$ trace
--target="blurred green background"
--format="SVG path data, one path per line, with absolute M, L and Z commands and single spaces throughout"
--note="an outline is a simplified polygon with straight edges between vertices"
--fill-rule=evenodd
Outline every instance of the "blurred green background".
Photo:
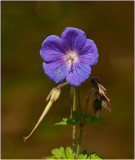
M 63 30 L 67 27 L 75 27 L 84 30 L 88 38 L 94 40 L 98 48 L 99 54 L 99 60 L 98 64 L 92 67 L 92 72 L 91 76 L 95 76 L 99 77 L 104 86 L 107 88 L 107 95 L 111 100 L 111 113 L 103 109 L 102 112 L 102 117 L 106 118 L 107 126 L 86 126 L 84 130 L 82 146 L 82 150 L 86 149 L 90 152 L 95 152 L 105 158 L 110 159 L 120 158 L 125 159 L 133 158 L 134 132 L 134 51 L 134 2 L 129 1 L 113 2 L 100 2 L 96 1 L 82 2 L 57 2 L 38 1 L 32 2 L 14 2 L 2 2 L 1 18 L 2 26 L 1 30 L 2 34 L 2 83 L 2 158 L 19 159 L 24 159 L 28 158 L 35 159 L 50 155 L 53 148 L 64 146 L 72 146 L 72 128 L 63 126 L 54 126 L 54 123 L 58 122 L 64 117 L 69 117 L 70 110 L 69 97 L 69 86 L 63 88 L 60 98 L 53 106 L 46 117 L 32 136 L 25 144 L 22 137 L 27 136 L 37 121 L 46 104 L 45 100 L 50 90 L 57 85 L 45 75 L 42 66 L 42 60 L 39 53 L 42 43 L 46 37 L 53 34 L 60 36 Z M 90 87 L 88 80 L 81 85 L 83 111 L 85 104 Z M 90 102 L 89 111 L 93 116 L 94 114 Z

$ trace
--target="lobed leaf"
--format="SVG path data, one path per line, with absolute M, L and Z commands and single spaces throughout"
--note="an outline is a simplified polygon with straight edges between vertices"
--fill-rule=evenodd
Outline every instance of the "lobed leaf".
M 60 150 L 61 156 L 63 159 L 67 159 L 67 156 L 66 155 L 63 147 L 60 147 Z
M 64 151 L 64 148 L 62 147 L 59 148 L 61 149 L 57 148 L 52 150 L 52 156 L 46 157 L 43 158 L 46 159 L 75 159 L 75 152 L 74 154 L 73 151 L 70 147 L 67 147 Z M 84 151 L 77 157 L 76 158 L 77 159 L 103 159 L 103 158 L 95 154 L 97 153 L 94 152 L 89 154 L 86 150 Z
M 75 157 L 75 155 L 70 147 L 67 147 L 65 151 L 66 155 L 67 155 L 67 159 L 74 159 Z
M 60 159 L 61 159 L 61 155 L 60 150 L 56 148 L 57 149 L 54 149 L 52 150 L 52 154 L 55 158 Z
M 103 158 L 95 154 L 97 153 L 94 152 L 90 154 L 90 159 L 103 159 Z
M 78 156 L 77 159 L 86 159 L 87 158 L 87 154 L 82 154 Z

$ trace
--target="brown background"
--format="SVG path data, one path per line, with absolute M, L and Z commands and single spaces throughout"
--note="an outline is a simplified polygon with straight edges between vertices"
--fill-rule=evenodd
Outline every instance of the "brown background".
M 95 152 L 105 158 L 133 158 L 134 132 L 134 114 L 133 93 L 134 89 L 133 76 L 134 51 L 133 47 L 134 37 L 134 2 L 60 2 L 17 2 L 2 2 L 2 31 L 2 106 L 2 158 L 18 159 L 27 158 L 35 159 L 50 155 L 51 149 L 62 146 L 72 146 L 72 127 L 56 126 L 52 125 L 59 121 L 64 117 L 68 117 L 70 109 L 69 102 L 69 86 L 63 88 L 60 99 L 53 106 L 47 116 L 30 139 L 24 144 L 22 137 L 30 132 L 38 119 L 46 104 L 45 100 L 49 92 L 56 84 L 52 81 L 44 74 L 42 66 L 42 60 L 39 53 L 40 48 L 43 41 L 46 37 L 52 34 L 60 36 L 62 31 L 69 26 L 79 28 L 85 31 L 87 38 L 93 39 L 97 45 L 99 52 L 99 61 L 97 65 L 92 67 L 92 72 L 91 76 L 98 76 L 107 89 L 107 94 L 111 101 L 111 105 L 112 113 L 102 110 L 102 117 L 106 118 L 107 126 L 89 126 L 85 127 L 83 137 L 82 150 L 86 149 L 90 152 Z M 82 99 L 83 110 L 86 101 L 86 97 L 90 88 L 88 80 L 81 86 L 82 94 Z M 90 105 L 89 112 L 94 115 Z

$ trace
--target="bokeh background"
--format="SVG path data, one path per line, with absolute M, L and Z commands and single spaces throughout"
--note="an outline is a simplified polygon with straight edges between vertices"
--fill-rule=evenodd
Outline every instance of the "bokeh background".
M 30 2 L 12 2 L 1 2 L 2 28 L 1 27 L 2 37 L 2 46 L 1 50 L 2 64 L 2 158 L 13 159 L 24 159 L 28 158 L 35 159 L 50 155 L 53 148 L 64 146 L 72 146 L 72 128 L 63 126 L 54 126 L 55 123 L 60 121 L 64 117 L 69 117 L 70 110 L 69 95 L 69 86 L 63 88 L 60 98 L 53 106 L 44 120 L 29 140 L 24 143 L 22 137 L 27 135 L 31 130 L 37 121 L 46 104 L 45 100 L 49 92 L 56 84 L 45 75 L 42 66 L 42 60 L 39 53 L 43 40 L 51 34 L 60 36 L 62 31 L 69 26 L 78 28 L 84 30 L 88 38 L 93 39 L 98 47 L 99 53 L 99 60 L 98 64 L 92 67 L 92 72 L 91 76 L 95 76 L 99 77 L 103 84 L 107 89 L 107 95 L 111 100 L 111 105 L 112 113 L 102 109 L 102 115 L 106 120 L 108 126 L 86 126 L 84 130 L 82 146 L 82 150 L 86 149 L 90 152 L 95 152 L 105 158 L 114 159 L 118 158 L 127 159 L 133 158 L 134 132 L 134 98 L 133 94 L 134 90 L 134 23 L 134 2 L 129 1 L 113 2 L 100 2 L 96 1 L 82 2 L 57 2 L 38 1 Z M 89 80 L 81 85 L 82 109 L 84 110 L 87 95 L 90 89 Z M 93 111 L 90 103 L 89 108 L 89 112 L 94 115 Z

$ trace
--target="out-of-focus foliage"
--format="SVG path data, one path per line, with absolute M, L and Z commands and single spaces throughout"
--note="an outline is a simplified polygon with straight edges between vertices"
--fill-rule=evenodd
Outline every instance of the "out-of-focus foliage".
M 134 2 L 128 1 L 81 1 L 59 1 L 55 2 L 51 1 L 1 1 L 1 69 L 2 73 L 1 78 L 1 111 L 2 131 L 1 135 L 2 155 L 2 159 L 38 159 L 50 154 L 53 148 L 72 146 L 72 127 L 53 126 L 53 124 L 60 121 L 64 117 L 69 117 L 70 113 L 70 106 L 69 87 L 65 86 L 62 90 L 60 97 L 57 102 L 53 105 L 46 117 L 29 140 L 25 144 L 22 137 L 27 135 L 34 126 L 46 105 L 45 100 L 51 89 L 58 85 L 49 79 L 44 73 L 42 66 L 42 60 L 39 53 L 42 43 L 47 36 L 52 35 L 60 35 L 63 30 L 67 27 L 74 27 L 82 29 L 86 34 L 88 39 L 93 39 L 98 48 L 99 58 L 97 65 L 93 66 L 91 76 L 99 78 L 107 90 L 107 95 L 111 100 L 111 114 L 105 110 L 102 110 L 101 116 L 105 118 L 106 126 L 85 126 L 82 139 L 82 150 L 87 149 L 89 153 L 95 151 L 106 159 L 133 159 L 134 155 L 134 81 Z M 84 111 L 87 96 L 90 89 L 89 79 L 81 87 L 81 97 L 82 111 Z M 92 99 L 89 104 L 88 111 L 92 116 L 95 115 L 93 111 Z
M 60 147 L 60 149 L 58 148 L 54 149 L 51 151 L 52 155 L 53 156 L 47 157 L 44 158 L 47 159 L 103 159 L 95 153 L 96 152 L 88 154 L 88 152 L 86 151 L 82 152 L 81 154 L 76 157 L 75 153 L 73 153 L 72 149 L 70 147 L 66 147 L 65 151 L 63 147 Z
M 74 111 L 72 115 L 72 119 L 68 118 L 63 118 L 62 121 L 59 122 L 54 125 L 65 125 L 76 126 L 81 124 L 86 125 L 84 124 L 89 125 L 99 125 L 99 126 L 104 124 L 100 122 L 102 122 L 104 119 L 105 118 L 97 118 L 94 116 L 91 117 L 90 115 L 85 113 L 86 112 L 82 112 L 82 113 L 81 117 L 79 113 Z

